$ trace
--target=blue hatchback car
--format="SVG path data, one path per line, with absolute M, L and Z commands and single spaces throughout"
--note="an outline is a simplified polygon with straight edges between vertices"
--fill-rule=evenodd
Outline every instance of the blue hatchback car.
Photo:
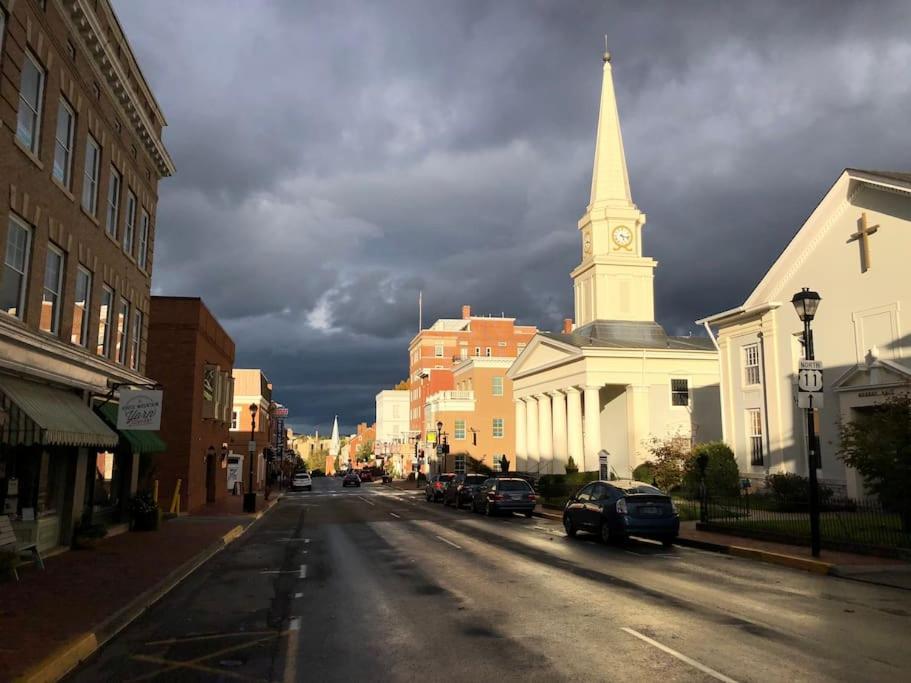
M 605 543 L 625 541 L 631 535 L 659 540 L 666 546 L 672 545 L 678 534 L 680 522 L 678 513 L 670 497 L 651 485 L 633 480 L 615 480 L 611 481 L 598 481 L 587 484 L 567 501 L 563 514 L 564 529 L 569 537 L 575 536 L 579 530 L 598 534 Z

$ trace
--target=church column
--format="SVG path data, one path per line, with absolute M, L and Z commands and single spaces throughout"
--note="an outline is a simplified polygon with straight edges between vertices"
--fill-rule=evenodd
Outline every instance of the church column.
M 565 465 L 568 457 L 567 446 L 567 426 L 566 395 L 561 391 L 554 391 L 552 395 L 553 431 L 553 465 L 552 472 L 556 474 L 563 474 L 565 470 Z
M 572 458 L 579 470 L 584 472 L 583 427 L 581 393 L 577 387 L 566 388 L 567 406 L 567 444 L 568 456 Z
M 540 462 L 539 471 L 546 473 L 551 473 L 551 469 L 553 457 L 552 409 L 550 396 L 546 393 L 538 395 L 538 407 L 539 447 L 539 456 Z
M 626 393 L 628 413 L 628 453 L 626 462 L 618 462 L 615 467 L 618 471 L 618 476 L 631 476 L 632 470 L 638 465 L 643 442 L 649 438 L 651 433 L 650 408 L 650 387 L 629 385 L 626 389 Z
M 531 472 L 537 472 L 539 467 L 538 422 L 538 407 L 536 398 L 533 395 L 525 398 L 526 410 L 526 450 L 527 454 L 526 463 L 526 471 Z
M 523 399 L 514 399 L 515 415 L 515 470 L 522 471 L 527 459 L 526 430 L 526 405 Z
M 599 386 L 586 386 L 584 390 L 584 469 L 580 464 L 580 470 L 589 471 L 598 471 L 598 453 L 601 449 L 600 411 L 601 411 Z

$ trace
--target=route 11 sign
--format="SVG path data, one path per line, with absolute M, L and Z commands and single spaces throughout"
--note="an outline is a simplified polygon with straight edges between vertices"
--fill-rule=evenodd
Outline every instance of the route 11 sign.
M 823 408 L 823 374 L 821 361 L 809 360 L 800 360 L 798 376 L 798 408 Z

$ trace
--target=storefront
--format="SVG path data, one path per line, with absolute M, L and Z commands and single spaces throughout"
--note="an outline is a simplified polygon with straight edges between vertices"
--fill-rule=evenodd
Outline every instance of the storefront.
M 81 520 L 90 474 L 90 453 L 116 447 L 119 437 L 89 408 L 80 390 L 0 374 L 0 510 L 10 516 L 17 538 L 22 542 L 36 542 L 42 551 L 70 544 L 74 527 Z M 114 480 L 113 462 L 108 468 L 105 460 L 103 474 Z

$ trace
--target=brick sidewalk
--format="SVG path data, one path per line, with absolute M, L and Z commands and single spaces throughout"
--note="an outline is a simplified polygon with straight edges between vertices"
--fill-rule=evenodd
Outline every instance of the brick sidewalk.
M 45 572 L 31 566 L 20 567 L 20 583 L 0 576 L 0 680 L 11 680 L 75 638 L 91 632 L 101 623 L 143 592 L 151 589 L 175 570 L 208 548 L 236 526 L 250 524 L 255 516 L 242 513 L 240 498 L 204 507 L 196 514 L 165 521 L 157 532 L 127 532 L 102 540 L 95 549 L 69 551 L 47 559 Z M 263 510 L 263 502 L 259 496 L 256 510 Z

